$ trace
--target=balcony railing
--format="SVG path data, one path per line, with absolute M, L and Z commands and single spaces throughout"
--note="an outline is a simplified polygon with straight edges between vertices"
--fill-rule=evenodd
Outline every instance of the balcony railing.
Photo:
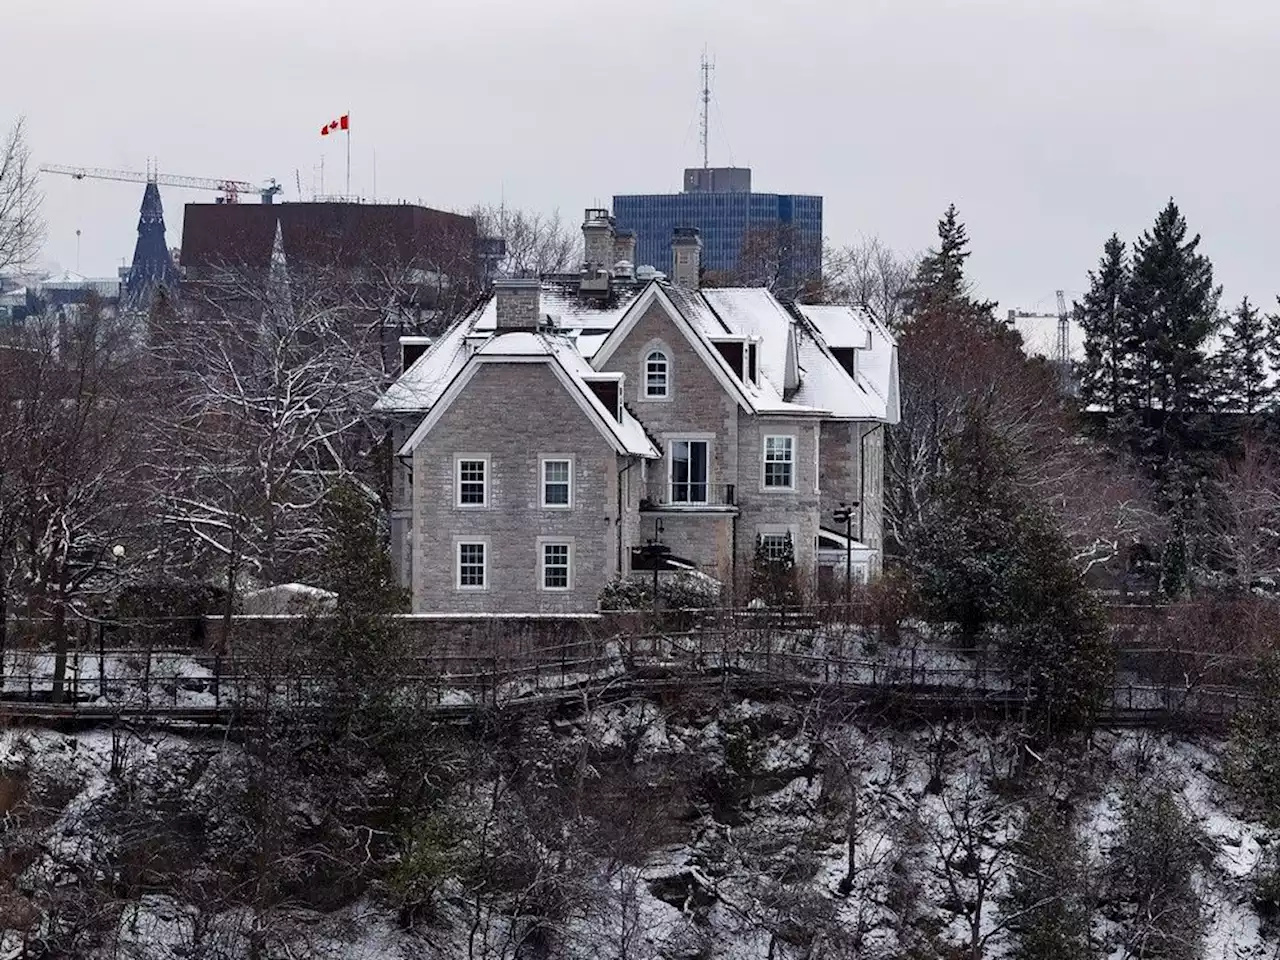
M 698 482 L 674 482 L 669 484 L 664 494 L 657 498 L 649 497 L 643 498 L 640 505 L 642 511 L 711 507 L 736 506 L 736 484 L 713 484 Z

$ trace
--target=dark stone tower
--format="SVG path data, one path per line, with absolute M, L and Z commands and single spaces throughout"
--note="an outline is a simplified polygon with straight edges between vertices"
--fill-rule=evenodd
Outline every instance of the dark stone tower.
M 130 310 L 144 310 L 149 308 L 157 290 L 164 288 L 171 294 L 176 294 L 179 280 L 178 272 L 166 243 L 165 228 L 161 198 L 157 185 L 150 181 L 145 188 L 138 225 L 138 237 L 131 266 L 124 283 L 123 308 Z

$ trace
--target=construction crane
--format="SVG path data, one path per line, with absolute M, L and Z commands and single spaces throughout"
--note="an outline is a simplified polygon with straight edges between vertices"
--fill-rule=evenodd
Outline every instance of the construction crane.
M 1057 313 L 1041 313 L 1010 309 L 1007 314 L 1010 326 L 1015 319 L 1041 319 L 1057 321 L 1057 333 L 1053 359 L 1064 369 L 1068 368 L 1070 360 L 1070 329 L 1064 290 L 1056 291 Z
M 224 195 L 217 201 L 224 203 L 238 203 L 240 195 L 258 194 L 263 204 L 270 204 L 282 189 L 274 178 L 259 187 L 245 181 L 229 179 L 216 179 L 167 175 L 149 170 L 145 172 L 78 167 L 52 164 L 44 164 L 39 169 L 43 173 L 66 175 L 78 180 L 97 179 L 137 183 L 153 183 L 157 185 L 199 190 L 212 190 Z

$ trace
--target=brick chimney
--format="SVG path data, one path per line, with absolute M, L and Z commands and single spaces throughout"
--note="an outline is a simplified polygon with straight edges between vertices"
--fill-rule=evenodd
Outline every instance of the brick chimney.
M 672 243 L 672 268 L 670 276 L 673 283 L 689 290 L 697 290 L 699 286 L 701 245 L 700 234 L 698 227 L 678 226 L 674 229 Z
M 614 252 L 614 234 L 615 220 L 607 209 L 588 208 L 585 213 L 582 229 L 584 241 L 584 272 L 592 274 L 597 270 L 611 270 L 615 261 Z
M 539 325 L 540 291 L 540 282 L 536 279 L 501 279 L 494 282 L 497 315 L 496 324 L 499 333 L 518 331 L 532 332 L 537 330 Z
M 630 263 L 634 269 L 636 252 L 636 234 L 634 230 L 617 230 L 614 237 L 613 262 L 611 266 L 623 261 Z

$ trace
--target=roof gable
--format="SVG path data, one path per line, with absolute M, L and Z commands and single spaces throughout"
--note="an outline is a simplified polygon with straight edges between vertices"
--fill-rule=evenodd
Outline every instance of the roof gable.
M 632 303 L 612 331 L 592 357 L 592 366 L 599 369 L 606 363 L 626 340 L 652 305 L 660 304 L 674 327 L 678 330 L 727 393 L 748 413 L 755 413 L 754 406 L 726 361 L 700 330 L 695 328 L 676 305 L 661 284 L 655 281 Z
M 584 372 L 590 372 L 590 367 L 580 360 L 583 369 L 577 369 L 572 362 L 566 364 L 560 350 L 541 335 L 530 333 L 512 333 L 493 338 L 471 357 L 457 373 L 396 454 L 402 456 L 409 455 L 421 443 L 459 397 L 483 365 L 498 364 L 542 364 L 547 366 L 569 395 L 615 451 L 621 455 L 657 457 L 658 452 L 645 434 L 641 425 L 623 409 L 621 422 L 614 418 L 582 378 Z

